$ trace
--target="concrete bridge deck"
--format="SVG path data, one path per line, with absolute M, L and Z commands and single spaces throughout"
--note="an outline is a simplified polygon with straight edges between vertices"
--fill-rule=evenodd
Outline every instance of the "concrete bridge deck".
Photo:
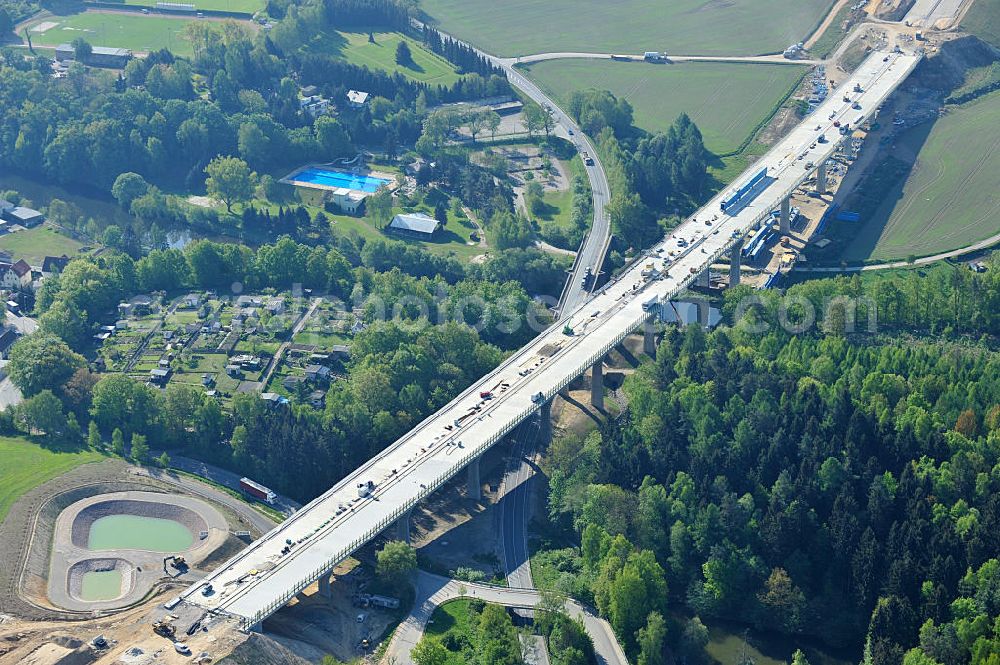
M 768 167 L 767 186 L 739 210 L 722 214 L 719 203 L 747 179 L 747 174 L 712 200 L 617 278 L 494 370 L 378 455 L 182 595 L 184 602 L 241 617 L 244 628 L 251 629 L 316 580 L 326 577 L 335 565 L 409 512 L 417 503 L 463 469 L 595 363 L 652 316 L 643 303 L 671 300 L 780 205 L 831 156 L 842 137 L 833 123 L 856 125 L 875 112 L 919 62 L 919 54 L 875 52 L 820 107 L 751 167 L 750 174 Z M 357 485 L 372 483 L 370 495 L 360 498 Z M 651 279 L 643 274 L 650 264 L 659 276 Z M 493 391 L 493 399 L 479 398 L 482 391 Z M 212 584 L 212 593 L 204 594 L 206 584 Z M 566 325 L 573 329 L 573 335 L 563 333 Z

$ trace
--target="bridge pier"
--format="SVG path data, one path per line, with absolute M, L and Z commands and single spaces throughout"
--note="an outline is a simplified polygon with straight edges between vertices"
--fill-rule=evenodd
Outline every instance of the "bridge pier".
M 695 285 L 700 287 L 709 288 L 710 286 L 710 274 L 711 270 L 710 267 L 706 267 L 696 278 Z
M 479 502 L 482 498 L 482 489 L 480 473 L 480 464 L 481 456 L 478 456 L 467 465 L 467 497 Z
M 604 411 L 604 404 L 603 357 L 595 362 L 592 367 L 591 394 L 591 403 L 594 408 L 601 411 Z
M 648 356 L 655 359 L 656 353 L 655 329 L 652 320 L 648 320 L 643 327 L 643 352 Z
M 790 197 L 786 197 L 781 201 L 779 223 L 780 224 L 779 228 L 781 235 L 788 235 L 790 232 Z
M 539 445 L 543 446 L 551 440 L 552 432 L 552 401 L 550 400 L 543 403 L 540 408 L 538 413 L 540 428 L 539 432 L 540 440 Z
M 827 161 L 825 160 L 819 164 L 816 174 L 816 192 L 820 194 L 827 194 Z
M 413 508 L 410 508 L 396 520 L 396 532 L 397 540 L 404 542 L 408 544 L 411 542 L 411 519 Z
M 710 323 L 710 312 L 711 308 L 710 303 L 707 299 L 701 299 L 696 302 L 698 322 L 703 328 L 708 328 Z
M 744 240 L 741 236 L 734 245 L 730 252 L 730 263 L 729 288 L 740 285 L 741 277 L 741 252 L 744 244 Z

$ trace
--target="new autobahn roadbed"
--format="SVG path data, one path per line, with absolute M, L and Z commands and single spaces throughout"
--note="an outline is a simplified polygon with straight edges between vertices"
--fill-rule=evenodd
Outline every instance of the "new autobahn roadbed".
M 646 303 L 669 300 L 768 215 L 825 160 L 833 154 L 841 137 L 835 124 L 860 125 L 859 118 L 869 117 L 918 63 L 920 55 L 874 52 L 844 85 L 752 167 L 748 174 L 768 168 L 766 185 L 753 198 L 745 197 L 738 209 L 722 214 L 719 203 L 732 192 L 725 190 L 589 300 L 563 316 L 560 321 L 392 445 L 182 595 L 184 602 L 241 617 L 243 628 L 252 628 L 401 516 L 500 439 L 651 317 Z

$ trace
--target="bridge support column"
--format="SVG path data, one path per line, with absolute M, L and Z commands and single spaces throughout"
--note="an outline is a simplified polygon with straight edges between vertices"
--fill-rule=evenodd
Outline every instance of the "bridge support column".
M 708 328 L 710 323 L 710 314 L 711 308 L 709 300 L 698 300 L 696 303 L 697 308 L 698 322 L 702 327 Z
M 741 277 L 741 254 L 744 243 L 744 239 L 740 238 L 732 248 L 730 252 L 730 263 L 729 288 L 740 285 Z
M 604 405 L 603 357 L 593 364 L 592 369 L 592 377 L 591 402 L 593 407 L 598 410 L 603 411 Z
M 467 497 L 479 502 L 482 498 L 482 488 L 480 474 L 480 463 L 481 455 L 472 460 L 467 466 Z
M 397 540 L 399 540 L 409 544 L 411 541 L 411 518 L 413 510 L 412 507 L 397 519 L 396 524 Z
M 820 194 L 827 194 L 827 161 L 822 161 L 817 168 L 816 183 L 816 192 Z
M 781 234 L 786 235 L 790 233 L 790 197 L 782 200 L 780 208 L 779 229 Z
M 648 356 L 655 359 L 656 353 L 655 328 L 652 321 L 647 321 L 643 327 L 643 352 Z
M 551 440 L 552 432 L 552 400 L 543 403 L 538 413 L 540 427 L 539 434 L 540 438 L 539 445 L 543 446 Z
M 318 579 L 318 585 L 319 595 L 323 598 L 328 599 L 332 597 L 332 590 L 331 585 L 332 577 L 332 573 L 325 573 Z
M 697 277 L 695 281 L 696 286 L 707 288 L 710 287 L 710 267 L 706 267 Z

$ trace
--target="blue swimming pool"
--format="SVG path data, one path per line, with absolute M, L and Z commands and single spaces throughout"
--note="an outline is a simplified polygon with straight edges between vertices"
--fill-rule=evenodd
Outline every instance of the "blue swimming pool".
M 320 167 L 309 167 L 299 172 L 293 177 L 294 181 L 339 188 L 346 188 L 370 193 L 374 192 L 381 186 L 389 183 L 388 180 L 368 175 L 357 174 Z

